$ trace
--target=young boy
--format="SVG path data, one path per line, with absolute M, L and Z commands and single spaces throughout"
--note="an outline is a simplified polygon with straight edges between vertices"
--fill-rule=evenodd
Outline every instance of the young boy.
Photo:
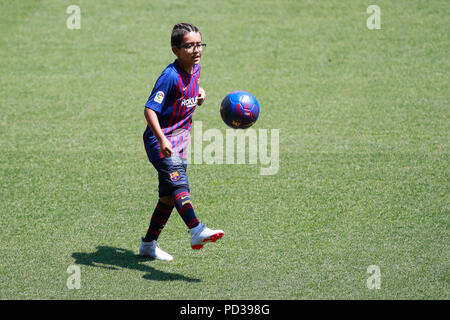
M 191 248 L 200 250 L 207 241 L 215 242 L 225 234 L 222 230 L 211 230 L 197 220 L 191 201 L 188 179 L 186 172 L 187 167 L 186 150 L 189 140 L 193 114 L 197 105 L 201 105 L 205 99 L 205 91 L 199 87 L 199 80 L 201 67 L 199 63 L 203 48 L 207 45 L 202 43 L 202 37 L 197 27 L 187 23 L 178 23 L 173 28 L 171 38 L 172 51 L 178 58 L 164 70 L 156 82 L 145 106 L 145 117 L 147 121 L 147 127 L 143 136 L 144 144 L 149 160 L 158 172 L 159 182 L 159 200 L 153 213 L 146 236 L 142 237 L 139 254 L 145 256 L 160 260 L 172 261 L 173 257 L 159 248 L 157 241 L 159 235 L 175 207 L 189 230 L 191 237 Z

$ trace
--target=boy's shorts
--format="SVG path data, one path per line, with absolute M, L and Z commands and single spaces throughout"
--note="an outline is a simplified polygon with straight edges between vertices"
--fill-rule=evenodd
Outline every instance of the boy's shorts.
M 181 187 L 185 187 L 190 193 L 188 179 L 186 171 L 187 169 L 187 160 L 182 159 L 177 156 L 173 156 L 169 158 L 163 158 L 159 160 L 151 162 L 152 164 L 158 172 L 159 184 L 159 197 L 171 195 L 173 191 L 177 188 Z

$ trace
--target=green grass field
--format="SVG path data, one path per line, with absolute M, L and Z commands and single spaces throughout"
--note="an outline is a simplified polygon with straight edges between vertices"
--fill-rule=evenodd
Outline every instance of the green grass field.
M 450 3 L 446 1 L 360 1 L 143 1 L 19 1 L 3 0 L 0 5 L 0 176 L 1 180 L 0 225 L 0 299 L 423 299 L 450 299 L 449 202 L 449 104 L 450 38 L 448 34 Z M 200 251 L 191 250 L 187 230 L 175 210 L 160 238 L 160 246 L 175 257 L 172 264 L 138 257 L 140 237 L 144 235 L 157 199 L 157 175 L 146 156 L 141 138 L 145 127 L 143 107 L 160 72 L 175 58 L 170 49 L 170 33 L 175 22 L 190 21 L 199 27 L 207 47 L 203 54 L 201 83 L 208 95 L 204 105 L 198 108 L 193 119 L 203 123 L 203 130 L 218 129 L 225 134 L 227 128 L 218 114 L 221 100 L 230 91 L 245 90 L 254 94 L 261 104 L 261 114 L 253 129 L 279 130 L 279 173 L 260 176 L 261 164 L 191 164 L 188 169 L 193 202 L 198 217 L 210 227 L 223 229 L 226 237 Z M 67 7 L 74 4 L 81 8 L 81 29 L 72 31 L 66 27 Z M 381 8 L 381 30 L 368 30 L 366 8 L 373 3 Z M 67 288 L 68 266 L 80 266 L 81 289 Z M 368 266 L 377 265 L 381 273 L 381 289 L 368 289 Z

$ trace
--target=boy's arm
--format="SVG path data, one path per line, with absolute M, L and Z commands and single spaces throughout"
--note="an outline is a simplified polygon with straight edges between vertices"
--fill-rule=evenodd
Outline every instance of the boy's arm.
M 199 90 L 198 100 L 197 104 L 200 106 L 202 105 L 206 97 L 206 93 L 204 89 L 200 87 Z
M 159 142 L 161 151 L 164 156 L 165 157 L 169 157 L 172 155 L 173 151 L 172 146 L 170 142 L 165 136 L 161 129 L 157 115 L 154 110 L 147 108 L 145 108 L 144 114 L 148 125 L 158 141 Z

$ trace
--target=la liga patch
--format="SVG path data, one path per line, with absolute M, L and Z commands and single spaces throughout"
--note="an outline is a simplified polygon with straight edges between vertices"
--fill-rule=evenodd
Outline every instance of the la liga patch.
M 162 102 L 164 98 L 164 92 L 160 91 L 158 91 L 155 96 L 154 99 L 154 101 L 158 103 L 162 103 Z

